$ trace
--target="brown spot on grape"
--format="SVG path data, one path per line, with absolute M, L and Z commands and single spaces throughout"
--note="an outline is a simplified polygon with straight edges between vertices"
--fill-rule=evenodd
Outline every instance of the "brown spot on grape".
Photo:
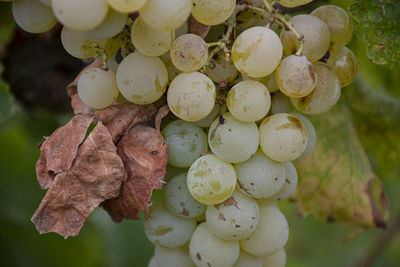
M 220 212 L 218 218 L 221 220 L 226 221 L 226 220 L 225 216 L 221 213 Z
M 182 215 L 186 216 L 187 218 L 189 215 L 188 209 L 187 211 L 184 207 L 182 210 Z
M 198 253 L 196 253 L 196 257 L 200 262 L 201 260 L 201 255 Z

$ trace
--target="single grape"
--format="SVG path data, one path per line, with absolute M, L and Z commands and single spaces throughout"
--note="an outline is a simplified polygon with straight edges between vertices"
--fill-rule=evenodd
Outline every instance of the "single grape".
M 81 32 L 73 31 L 63 26 L 61 33 L 61 41 L 64 48 L 69 54 L 77 58 L 86 59 L 95 56 L 98 52 L 99 48 L 103 48 L 106 44 L 107 41 L 103 39 L 94 39 L 87 36 Z
M 13 16 L 17 24 L 24 30 L 31 33 L 40 33 L 45 32 L 51 29 L 55 25 L 57 21 L 55 17 L 52 12 L 51 8 L 41 3 L 36 0 L 16 0 L 12 2 L 12 10 Z
M 312 1 L 313 0 L 278 0 L 279 3 L 284 6 L 287 7 L 291 8 L 299 6 L 304 5 Z
M 282 60 L 276 71 L 276 80 L 281 91 L 286 95 L 290 97 L 295 98 L 303 97 L 311 93 L 315 87 L 317 82 L 318 78 L 311 62 L 304 56 L 290 55 Z
M 271 99 L 270 94 L 267 88 L 261 83 L 256 81 L 251 80 L 247 80 L 238 83 L 231 88 L 228 94 L 227 99 L 227 105 L 230 112 L 237 120 L 245 122 L 254 122 L 263 118 L 268 112 L 270 108 L 271 103 Z
M 318 18 L 314 16 L 301 14 L 293 17 L 289 21 L 297 32 L 304 37 L 304 45 L 302 51 L 302 55 L 306 56 L 310 61 L 315 62 L 322 58 L 328 50 L 329 48 L 331 37 L 329 29 L 325 23 Z M 296 53 L 300 46 L 300 42 L 296 36 L 292 31 L 283 29 L 280 36 L 283 44 L 283 50 L 285 55 L 288 56 Z
M 238 241 L 229 241 L 223 240 L 214 235 L 209 229 L 206 223 L 201 223 L 194 232 L 192 237 L 190 241 L 189 250 L 192 261 L 199 267 L 207 267 L 211 266 L 220 267 L 228 267 L 233 266 L 239 257 L 240 249 Z
M 108 3 L 111 7 L 119 12 L 124 13 L 128 13 L 139 10 L 142 7 L 146 4 L 147 0 L 107 0 Z
M 235 41 L 232 48 L 232 59 L 237 69 L 249 76 L 257 78 L 266 76 L 273 72 L 280 62 L 282 55 L 282 44 L 275 32 L 268 28 L 264 27 L 254 27 L 245 31 L 238 36 Z
M 147 0 L 147 3 L 139 10 L 140 16 L 146 24 L 153 28 L 157 30 L 168 31 L 174 30 L 178 28 L 186 21 L 189 16 L 192 6 L 192 0 Z
M 270 198 L 272 200 L 278 200 L 278 201 L 287 199 L 288 197 L 292 195 L 297 186 L 298 180 L 298 175 L 295 167 L 293 163 L 291 162 L 286 162 L 284 163 L 285 169 L 285 181 L 279 192 Z
M 268 256 L 264 256 L 262 259 L 262 266 L 271 267 L 285 267 L 286 265 L 286 253 L 284 248 L 281 249 L 273 254 Z
M 179 70 L 186 72 L 192 72 L 198 70 L 204 66 L 207 61 L 208 57 L 208 50 L 207 46 L 205 42 L 202 38 L 197 35 L 193 34 L 184 34 L 177 38 L 174 42 L 172 47 L 170 51 L 170 55 L 173 63 Z
M 84 0 L 86 1 L 78 0 L 52 0 L 52 3 L 51 3 L 54 15 L 57 17 L 58 21 L 68 28 L 72 30 L 79 31 L 87 31 L 93 29 L 101 23 L 105 18 L 108 10 L 108 6 L 105 0 Z
M 218 117 L 210 127 L 208 134 L 208 139 L 209 145 L 213 153 L 223 160 L 233 163 L 239 163 L 247 160 L 256 152 L 259 145 L 259 134 L 257 126 L 254 122 L 244 122 L 236 120 L 230 113 L 223 114 L 224 122 L 222 125 Z
M 228 199 L 233 192 L 236 185 L 236 174 L 232 165 L 222 160 L 211 154 L 200 157 L 195 161 L 189 169 L 187 180 L 189 190 L 194 198 L 201 203 L 208 205 L 212 205 L 219 204 Z
M 177 248 L 167 248 L 159 246 L 155 246 L 155 250 L 154 257 L 159 267 L 195 267 L 194 263 L 192 261 L 187 248 L 183 247 Z
M 174 114 L 181 119 L 188 121 L 195 121 L 200 120 L 206 117 L 214 107 L 215 103 L 216 92 L 214 83 L 204 74 L 197 72 L 191 73 L 180 73 L 171 83 L 168 90 L 167 101 L 170 108 L 173 113 Z
M 345 87 L 351 84 L 354 80 L 358 71 L 357 58 L 351 50 L 346 47 L 342 47 L 342 48 L 338 50 L 331 53 L 327 63 L 335 72 L 339 80 L 341 87 Z
M 136 104 L 143 105 L 152 103 L 159 99 L 163 94 L 166 88 L 168 80 L 168 74 L 165 66 L 159 58 L 155 57 L 150 57 L 143 55 L 138 52 L 135 52 L 124 58 L 120 64 L 117 71 L 117 83 L 121 93 L 128 100 Z
M 340 97 L 341 91 L 340 83 L 338 78 L 334 70 L 326 64 L 321 62 L 317 62 L 313 64 L 316 72 L 318 76 L 318 81 L 316 86 L 312 93 L 304 97 L 300 98 L 292 98 L 291 101 L 294 106 L 300 111 L 307 114 L 320 114 L 328 111 L 334 107 L 338 101 Z
M 243 251 L 240 251 L 239 259 L 238 260 L 233 266 L 234 267 L 263 267 L 263 258 L 261 257 L 257 257 L 249 254 Z M 276 267 L 273 265 L 264 265 L 267 267 Z
M 89 31 L 86 31 L 85 34 L 89 37 L 97 39 L 108 39 L 113 37 L 120 33 L 123 29 L 125 25 L 127 22 L 127 14 L 123 14 L 115 11 L 113 9 L 109 9 L 109 10 L 106 17 L 98 26 L 93 29 Z
M 265 154 L 272 159 L 279 162 L 284 162 L 293 160 L 301 155 L 304 151 L 307 145 L 308 134 L 304 125 L 296 116 L 285 113 L 279 113 L 268 117 L 263 121 L 260 127 L 260 147 Z
M 310 15 L 316 16 L 324 22 L 328 27 L 331 33 L 331 37 L 330 50 L 334 51 L 339 49 L 346 45 L 351 39 L 353 27 L 351 18 L 350 17 L 345 10 L 338 6 L 332 5 L 323 5 L 312 11 Z
M 217 117 L 220 113 L 222 114 L 226 112 L 226 105 L 223 105 L 221 108 L 219 104 L 215 105 L 211 112 L 204 119 L 197 121 L 195 121 L 192 123 L 200 127 L 206 128 L 210 127 L 212 123 Z
M 245 238 L 251 234 L 256 228 L 259 218 L 259 208 L 256 201 L 247 197 L 236 191 L 235 191 L 229 199 L 222 203 L 214 206 L 212 205 L 208 206 L 206 212 L 206 220 L 209 230 L 222 239 L 227 240 L 240 240 Z
M 193 220 L 186 219 L 172 215 L 166 207 L 163 201 L 158 201 L 151 206 L 150 211 L 151 217 L 146 217 L 144 220 L 144 232 L 148 238 L 153 244 L 169 248 L 176 248 L 181 246 L 188 242 L 196 226 L 196 222 Z
M 234 65 L 231 57 L 230 56 L 228 62 L 225 58 L 225 54 L 223 50 L 221 50 L 215 55 L 208 66 L 206 67 L 205 71 L 208 77 L 212 79 L 213 81 L 217 83 L 222 81 L 229 82 L 233 81 L 237 76 L 239 72 L 238 71 Z
M 297 118 L 301 120 L 306 129 L 308 135 L 308 139 L 306 148 L 302 154 L 299 157 L 295 159 L 295 162 L 298 162 L 310 155 L 314 148 L 316 143 L 316 140 L 317 138 L 315 129 L 312 124 L 305 116 L 298 114 L 294 114 Z
M 285 95 L 279 91 L 272 94 L 271 95 L 271 110 L 270 108 L 271 114 L 284 113 L 288 113 L 291 111 L 291 107 L 290 98 L 289 98 Z
M 174 39 L 174 31 L 164 31 L 156 30 L 150 27 L 138 17 L 135 21 L 131 29 L 131 34 L 132 42 L 137 50 L 144 55 L 149 56 L 160 56 L 166 53 L 170 50 L 172 43 Z
M 227 20 L 230 17 L 234 10 L 236 5 L 236 0 L 193 0 L 192 14 L 195 19 L 203 24 L 208 25 L 215 25 L 220 24 Z

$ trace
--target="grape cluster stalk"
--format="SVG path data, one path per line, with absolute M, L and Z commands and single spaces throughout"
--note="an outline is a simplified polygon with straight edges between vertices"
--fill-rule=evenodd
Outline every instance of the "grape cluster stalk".
M 294 163 L 303 159 L 311 153 L 316 143 L 316 132 L 311 122 L 302 114 L 317 115 L 329 111 L 339 100 L 342 88 L 352 83 L 357 72 L 357 60 L 352 51 L 345 46 L 352 37 L 352 22 L 345 10 L 333 5 L 322 5 L 309 14 L 301 14 L 291 17 L 280 12 L 278 6 L 294 7 L 306 4 L 311 0 L 278 0 L 276 4 L 266 0 L 35 0 L 13 0 L 12 9 L 15 20 L 23 30 L 33 33 L 50 31 L 58 22 L 62 24 L 61 40 L 66 52 L 79 59 L 100 58 L 104 66 L 87 69 L 79 78 L 77 89 L 80 99 L 91 109 L 104 109 L 117 102 L 129 102 L 139 105 L 146 105 L 156 102 L 165 95 L 171 113 L 163 122 L 161 132 L 168 144 L 168 164 L 163 199 L 153 204 L 150 210 L 151 215 L 144 219 L 145 234 L 156 247 L 148 267 L 202 266 L 206 267 L 251 266 L 280 267 L 286 264 L 285 246 L 289 235 L 289 225 L 277 203 L 290 197 L 296 188 L 298 177 Z M 187 21 L 190 15 L 209 32 L 205 39 L 190 32 Z

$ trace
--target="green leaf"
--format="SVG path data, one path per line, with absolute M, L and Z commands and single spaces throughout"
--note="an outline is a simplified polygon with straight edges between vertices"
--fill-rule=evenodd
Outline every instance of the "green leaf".
M 13 116 L 16 110 L 16 107 L 14 103 L 14 99 L 12 95 L 10 94 L 8 86 L 0 77 L 0 126 L 8 119 Z M 0 62 L 0 76 L 2 72 L 3 71 L 3 67 Z
M 313 214 L 317 218 L 324 221 L 338 221 L 350 227 L 365 228 L 386 227 L 385 215 L 387 203 L 380 180 L 375 175 L 372 170 L 367 156 L 359 140 L 355 129 L 352 123 L 350 111 L 343 103 L 339 103 L 333 110 L 320 116 L 309 117 L 317 132 L 317 142 L 313 154 L 297 164 L 300 181 L 293 198 L 296 202 L 297 210 L 303 215 Z
M 356 34 L 366 46 L 368 58 L 377 64 L 386 65 L 386 64 L 391 68 L 400 66 L 400 2 L 397 0 L 384 0 L 380 1 L 372 0 L 365 0 L 361 1 L 358 1 L 350 5 L 348 9 L 352 17 L 355 21 L 355 32 Z

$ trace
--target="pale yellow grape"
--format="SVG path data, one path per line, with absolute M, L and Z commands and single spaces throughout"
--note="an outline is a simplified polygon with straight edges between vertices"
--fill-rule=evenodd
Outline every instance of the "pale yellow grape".
M 267 157 L 263 152 L 259 150 L 248 161 L 235 165 L 235 169 L 237 174 L 238 186 L 239 191 L 251 197 L 258 199 L 268 198 L 279 192 L 283 185 L 285 180 L 285 165 L 274 161 Z
M 223 240 L 214 235 L 209 229 L 205 222 L 199 225 L 194 232 L 189 245 L 189 251 L 193 262 L 199 267 L 207 267 L 211 266 L 218 267 L 230 267 L 234 265 L 238 258 L 240 253 L 240 247 L 238 241 L 229 241 Z
M 259 82 L 266 86 L 269 92 L 271 93 L 275 92 L 279 90 L 279 88 L 276 82 L 275 73 L 275 71 L 268 75 L 263 77 L 257 78 L 252 78 L 243 73 L 241 73 L 241 76 L 243 80 L 254 80 Z
M 235 191 L 229 199 L 223 203 L 214 206 L 212 205 L 208 206 L 206 212 L 206 220 L 209 230 L 222 239 L 227 240 L 240 240 L 249 236 L 256 228 L 259 218 L 259 208 L 257 202 L 253 199 L 251 199 L 236 191 Z
M 285 170 L 285 177 L 283 186 L 281 188 L 278 193 L 271 197 L 271 200 L 276 200 L 281 201 L 279 200 L 284 200 L 291 196 L 295 189 L 296 189 L 298 181 L 298 175 L 295 167 L 293 163 L 291 162 L 286 162 L 285 164 L 284 162 Z
M 303 97 L 311 93 L 315 87 L 318 80 L 318 78 L 311 62 L 304 56 L 290 55 L 282 60 L 279 66 L 276 71 L 276 80 L 281 91 L 286 95 L 290 97 L 295 98 Z
M 283 248 L 271 255 L 262 257 L 262 261 L 263 267 L 285 267 L 286 265 L 286 253 L 284 248 Z
M 260 217 L 258 225 L 255 231 L 248 237 L 240 241 L 241 248 L 248 253 L 255 256 L 264 256 L 271 255 L 276 252 L 280 250 L 284 247 L 287 242 L 289 234 L 289 227 L 287 221 L 285 217 L 277 207 L 266 202 L 259 205 L 260 211 Z
M 313 62 L 317 61 L 325 55 L 329 48 L 331 37 L 329 29 L 325 23 L 321 20 L 315 16 L 307 15 L 302 14 L 295 16 L 288 21 L 293 25 L 293 27 L 299 34 L 304 36 L 304 46 L 302 50 L 302 55 L 306 56 L 309 60 Z M 292 31 L 283 29 L 280 36 L 283 44 L 283 50 L 285 55 L 288 56 L 296 53 L 300 46 L 300 42 Z
M 198 70 L 204 66 L 208 59 L 208 50 L 207 45 L 203 39 L 197 35 L 193 34 L 184 34 L 177 38 L 173 43 L 173 45 L 170 51 L 170 55 L 173 63 L 179 70 L 186 72 L 192 72 Z
M 105 18 L 108 10 L 108 6 L 105 0 L 84 0 L 86 1 L 78 0 L 52 0 L 52 5 L 53 13 L 62 24 L 72 30 L 79 31 L 87 31 L 92 29 L 99 25 Z
M 159 246 L 155 246 L 155 248 L 154 257 L 159 267 L 195 267 L 194 263 L 192 261 L 187 248 L 183 247 L 177 248 L 167 248 Z
M 261 257 L 257 257 L 249 254 L 243 251 L 240 251 L 239 259 L 238 260 L 233 266 L 234 267 L 263 267 L 263 258 Z M 277 266 L 271 266 L 268 267 L 278 267 Z
M 111 9 L 109 9 L 106 18 L 102 21 L 100 25 L 89 31 L 86 31 L 85 34 L 86 35 L 92 38 L 102 39 L 106 39 L 114 37 L 122 31 L 124 27 L 127 22 L 127 14 L 123 14 L 115 11 Z
M 226 21 L 230 17 L 234 10 L 236 5 L 236 0 L 193 0 L 192 14 L 195 19 L 203 24 L 208 25 L 215 25 L 220 24 Z
M 156 30 L 150 27 L 143 22 L 139 16 L 135 21 L 131 29 L 131 34 L 132 42 L 137 50 L 144 55 L 151 56 L 160 56 L 166 53 L 170 50 L 172 43 L 174 39 L 174 31 L 164 31 Z
M 318 81 L 316 86 L 312 93 L 302 98 L 291 99 L 292 104 L 300 111 L 307 114 L 320 114 L 328 111 L 335 106 L 338 101 L 340 97 L 341 91 L 340 83 L 338 78 L 334 70 L 326 64 L 321 62 L 317 62 L 313 64 L 316 72 L 318 76 Z
M 169 83 L 171 81 L 182 72 L 173 65 L 173 64 L 169 53 L 166 53 L 162 55 L 161 54 L 160 58 L 163 62 L 165 65 L 167 69 L 169 79 Z
M 254 122 L 243 122 L 236 119 L 229 113 L 223 113 L 224 123 L 220 125 L 219 117 L 214 121 L 210 127 L 208 134 L 208 139 L 209 145 L 213 153 L 223 160 L 233 163 L 239 163 L 248 160 L 257 150 L 259 143 L 259 134 L 257 126 Z
M 337 50 L 341 48 L 347 44 L 351 40 L 353 27 L 352 21 L 350 17 L 345 10 L 338 6 L 332 5 L 324 5 L 319 7 L 312 12 L 311 11 L 311 15 L 315 16 L 325 22 L 329 29 L 331 34 L 331 39 L 330 50 Z
M 83 59 L 88 58 L 95 56 L 98 52 L 100 48 L 104 47 L 107 41 L 103 39 L 94 39 L 87 36 L 84 33 L 71 30 L 63 26 L 61 33 L 61 41 L 64 48 L 69 54 L 77 58 Z
M 117 99 L 119 92 L 116 82 L 115 72 L 111 70 L 105 71 L 99 68 L 91 68 L 82 73 L 79 79 L 77 87 L 78 94 L 82 101 L 88 106 L 92 108 L 98 109 L 102 109 L 107 107 L 111 105 Z
M 108 3 L 111 7 L 119 12 L 124 13 L 128 13 L 139 10 L 142 7 L 146 4 L 147 0 L 107 0 Z
M 189 169 L 187 180 L 189 190 L 194 198 L 201 203 L 208 205 L 215 205 L 223 202 L 229 198 L 235 189 L 236 183 L 236 173 L 232 165 L 222 160 L 211 154 L 200 157 L 200 158 L 195 161 Z
M 232 81 L 236 78 L 239 72 L 234 65 L 231 57 L 230 56 L 228 61 L 226 61 L 225 56 L 223 49 L 216 54 L 211 61 L 210 65 L 205 69 L 207 76 L 217 83 L 221 81 L 231 82 Z
M 148 267 L 160 267 L 156 261 L 154 255 L 150 260 L 147 266 Z
M 247 80 L 238 83 L 230 89 L 227 98 L 227 105 L 230 112 L 236 119 L 245 122 L 254 122 L 263 118 L 268 112 L 270 108 L 271 100 L 270 94 L 267 88 L 261 83 L 256 81 L 251 80 Z
M 293 160 L 301 155 L 304 151 L 307 145 L 308 135 L 304 125 L 296 116 L 285 113 L 280 113 L 267 117 L 260 126 L 260 147 L 265 154 L 273 160 L 280 162 L 284 162 Z
M 196 121 L 205 118 L 211 111 L 214 107 L 215 103 L 216 92 L 214 82 L 205 75 L 198 72 L 194 72 L 190 73 L 180 73 L 171 83 L 168 91 L 167 100 L 168 104 L 172 112 L 178 117 L 187 121 Z
M 196 226 L 196 222 L 193 220 L 181 218 L 174 215 L 169 212 L 165 205 L 163 201 L 158 201 L 151 206 L 150 211 L 151 217 L 146 217 L 144 220 L 144 232 L 148 238 L 153 244 L 169 248 L 176 248 L 181 246 L 188 242 Z
M 299 114 L 294 114 L 295 116 L 301 120 L 306 129 L 308 135 L 308 139 L 306 148 L 302 154 L 297 158 L 296 157 L 295 162 L 298 162 L 310 155 L 313 150 L 315 146 L 317 137 L 315 128 L 314 127 L 310 121 L 304 116 Z
M 147 3 L 139 10 L 140 16 L 146 24 L 153 28 L 158 30 L 169 31 L 174 30 L 178 28 L 186 21 L 189 16 L 192 6 L 192 0 L 147 0 Z
M 278 0 L 279 3 L 284 6 L 287 7 L 291 8 L 299 6 L 304 5 L 312 1 L 313 0 Z
M 163 94 L 166 88 L 168 80 L 168 74 L 165 66 L 159 58 L 155 57 L 150 57 L 143 55 L 138 52 L 134 52 L 125 58 L 120 64 L 117 71 L 117 83 L 121 93 L 128 100 L 133 103 L 143 105 L 152 103 L 159 99 Z
M 225 113 L 227 108 L 226 109 L 226 105 L 224 105 L 223 104 L 222 109 L 219 104 L 215 105 L 211 112 L 204 119 L 197 121 L 195 121 L 192 123 L 200 127 L 207 128 L 212 124 L 219 114 L 221 111 L 221 114 Z
M 17 24 L 24 30 L 31 33 L 40 33 L 45 32 L 51 29 L 55 25 L 57 21 L 55 17 L 52 12 L 51 8 L 41 3 L 36 0 L 16 0 L 12 2 L 12 10 L 13 16 Z
M 347 86 L 353 82 L 358 71 L 357 58 L 351 50 L 346 47 L 342 47 L 342 48 L 338 50 L 331 53 L 327 63 L 335 72 L 339 80 L 341 88 Z
M 289 98 L 285 95 L 279 91 L 272 94 L 271 95 L 271 110 L 270 108 L 271 114 L 284 113 L 289 113 L 291 110 L 291 105 L 290 98 Z
M 257 78 L 266 76 L 273 72 L 280 62 L 282 55 L 282 44 L 277 34 L 269 28 L 263 27 L 254 27 L 245 31 L 238 36 L 235 41 L 232 48 L 232 59 L 237 69 L 250 77 L 254 77 Z

